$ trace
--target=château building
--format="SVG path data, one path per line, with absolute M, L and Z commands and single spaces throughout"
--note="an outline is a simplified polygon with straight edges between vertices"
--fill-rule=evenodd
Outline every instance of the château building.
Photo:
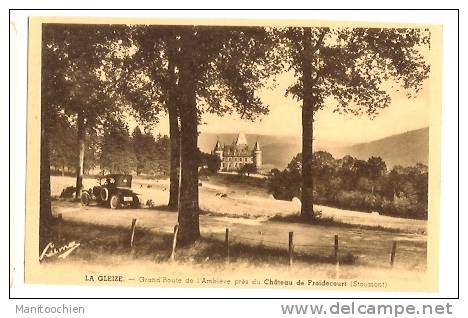
M 239 133 L 236 141 L 231 144 L 227 144 L 221 145 L 219 138 L 211 154 L 217 155 L 221 160 L 221 171 L 235 171 L 239 169 L 246 164 L 255 164 L 257 169 L 261 169 L 262 165 L 262 153 L 258 140 L 252 148 L 249 147 L 245 134 Z

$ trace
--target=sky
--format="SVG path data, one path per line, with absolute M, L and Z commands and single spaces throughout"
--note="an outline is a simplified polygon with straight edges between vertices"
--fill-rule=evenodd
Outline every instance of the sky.
M 403 91 L 389 90 L 392 102 L 389 107 L 381 111 L 373 120 L 365 115 L 358 117 L 351 115 L 344 115 L 333 112 L 333 101 L 327 101 L 325 107 L 316 113 L 314 125 L 314 135 L 317 140 L 340 145 L 346 145 L 375 140 L 389 136 L 429 126 L 429 97 L 428 81 L 425 81 L 423 88 L 415 98 L 408 99 Z M 212 114 L 202 114 L 202 124 L 198 126 L 201 133 L 236 133 L 240 132 L 257 134 L 296 136 L 300 139 L 301 133 L 301 103 L 289 97 L 284 96 L 285 90 L 291 82 L 291 74 L 283 74 L 278 80 L 278 86 L 272 90 L 264 89 L 258 93 L 263 102 L 269 105 L 269 114 L 260 117 L 253 121 L 246 120 L 235 114 L 220 117 Z M 168 117 L 162 117 L 154 130 L 155 133 L 169 134 Z

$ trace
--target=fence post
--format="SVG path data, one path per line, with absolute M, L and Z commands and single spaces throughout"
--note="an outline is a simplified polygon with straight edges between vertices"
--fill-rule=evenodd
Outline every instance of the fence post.
M 175 252 L 177 241 L 178 228 L 179 226 L 177 223 L 174 227 L 174 232 L 172 248 L 171 257 L 170 256 L 171 261 L 174 261 L 175 259 Z
M 131 229 L 130 242 L 130 246 L 131 250 L 133 248 L 133 244 L 135 231 L 136 223 L 137 219 L 135 218 L 133 218 L 132 220 Z
M 293 232 L 289 232 L 289 266 L 292 266 L 293 264 L 293 257 L 294 249 L 293 236 Z
M 338 235 L 334 235 L 334 249 L 335 267 L 335 279 L 339 279 L 340 273 L 339 275 L 340 269 L 339 250 L 339 239 Z
M 225 243 L 226 259 L 227 263 L 231 262 L 230 261 L 230 256 L 229 239 L 229 228 L 226 228 L 225 233 Z
M 397 243 L 396 241 L 393 241 L 391 253 L 390 262 L 390 266 L 393 267 L 395 258 Z
M 62 224 L 63 218 L 61 213 L 59 213 L 58 216 L 58 224 L 57 235 L 57 239 L 59 242 L 62 238 Z
M 338 267 L 339 264 L 339 240 L 338 235 L 335 235 L 334 238 L 334 254 L 335 262 Z

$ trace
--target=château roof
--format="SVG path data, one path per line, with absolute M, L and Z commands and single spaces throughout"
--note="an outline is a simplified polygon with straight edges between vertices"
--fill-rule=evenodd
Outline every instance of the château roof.
M 222 150 L 221 143 L 220 145 L 219 136 L 217 142 L 218 143 L 216 143 L 214 151 L 218 151 Z
M 237 146 L 242 145 L 247 145 L 247 141 L 246 137 L 244 133 L 240 132 L 238 135 L 236 142 L 236 144 Z
M 258 140 L 257 140 L 254 147 L 254 151 L 260 151 L 260 146 Z
M 246 156 L 251 155 L 251 150 L 249 146 L 247 145 L 239 145 L 234 144 L 230 145 L 224 145 L 223 150 L 224 157 L 225 156 L 235 156 L 237 155 L 242 156 Z
M 253 151 L 261 151 L 260 146 L 258 140 L 254 146 L 252 150 L 247 143 L 247 139 L 244 133 L 239 133 L 237 137 L 236 141 L 231 144 L 225 144 L 223 145 L 220 143 L 219 136 L 213 151 L 222 151 L 224 156 L 249 156 L 253 155 Z

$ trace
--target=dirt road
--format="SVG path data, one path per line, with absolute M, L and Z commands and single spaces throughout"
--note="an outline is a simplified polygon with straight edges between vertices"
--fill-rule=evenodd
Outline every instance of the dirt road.
M 243 216 L 249 218 L 266 218 L 278 215 L 287 216 L 300 212 L 300 200 L 291 201 L 275 200 L 264 191 L 262 192 L 247 185 L 225 184 L 219 184 L 212 181 L 204 181 L 199 190 L 200 207 L 202 210 L 231 217 Z M 315 205 L 315 211 L 321 211 L 323 217 L 331 218 L 344 223 L 376 227 L 379 226 L 411 233 L 427 233 L 427 221 L 392 217 L 370 213 L 360 212 L 335 208 L 326 206 Z M 133 190 L 140 195 L 140 202 L 146 203 L 150 199 L 157 205 L 163 205 L 168 202 L 169 194 L 169 179 L 156 180 L 142 179 L 135 178 L 133 182 Z M 51 180 L 51 191 L 53 196 L 59 196 L 63 188 L 74 185 L 74 179 L 70 177 L 63 177 L 53 176 Z M 89 188 L 96 184 L 96 180 L 85 178 L 84 182 L 85 188 Z
M 397 241 L 397 251 L 395 261 L 395 267 L 407 270 L 424 270 L 426 266 L 427 239 L 425 235 L 400 233 L 394 233 L 385 231 L 331 226 L 310 225 L 304 224 L 276 222 L 260 219 L 251 219 L 200 215 L 200 224 L 202 235 L 223 240 L 225 229 L 229 227 L 231 241 L 252 245 L 261 245 L 288 249 L 288 235 L 290 231 L 294 232 L 295 251 L 327 256 L 333 253 L 334 236 L 338 234 L 340 252 L 342 256 L 349 252 L 358 257 L 358 264 L 369 266 L 388 267 L 392 242 Z M 124 227 L 130 227 L 132 218 L 137 218 L 137 227 L 145 228 L 154 231 L 172 233 L 173 228 L 177 221 L 177 213 L 151 209 L 128 209 L 112 210 L 104 207 L 92 206 L 83 207 L 79 203 L 57 200 L 52 202 L 54 214 L 62 213 L 63 219 L 97 224 Z

